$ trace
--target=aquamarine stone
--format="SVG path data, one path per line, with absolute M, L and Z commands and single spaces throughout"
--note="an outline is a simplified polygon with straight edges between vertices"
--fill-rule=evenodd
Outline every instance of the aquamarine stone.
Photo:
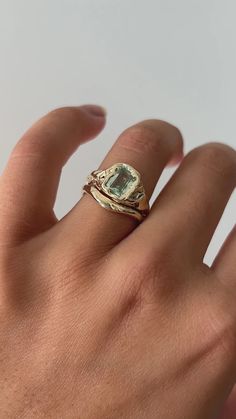
M 132 176 L 131 172 L 126 167 L 122 166 L 121 166 L 117 168 L 116 167 L 115 173 L 109 177 L 110 178 L 106 181 L 105 186 L 108 191 L 108 193 L 110 193 L 114 195 L 118 198 L 120 198 L 125 194 L 132 184 L 136 181 L 136 177 Z

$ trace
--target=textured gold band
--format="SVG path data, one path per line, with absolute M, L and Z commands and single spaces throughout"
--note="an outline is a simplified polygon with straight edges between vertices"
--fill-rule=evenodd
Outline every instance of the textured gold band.
M 98 170 L 93 172 L 88 176 L 87 181 L 83 188 L 83 192 L 88 194 L 91 196 L 104 208 L 111 211 L 131 216 L 140 222 L 149 214 L 149 204 L 141 181 L 141 177 L 138 171 L 137 171 L 130 165 L 123 163 L 118 163 L 105 170 Z

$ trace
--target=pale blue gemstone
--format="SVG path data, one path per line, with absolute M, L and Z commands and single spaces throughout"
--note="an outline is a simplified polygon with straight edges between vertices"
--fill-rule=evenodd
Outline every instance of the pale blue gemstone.
M 111 193 L 119 198 L 124 195 L 131 185 L 129 185 L 136 181 L 136 177 L 132 176 L 131 172 L 125 167 L 123 166 L 119 166 L 121 167 L 116 168 L 115 173 L 106 181 L 105 186 L 108 191 L 108 193 Z

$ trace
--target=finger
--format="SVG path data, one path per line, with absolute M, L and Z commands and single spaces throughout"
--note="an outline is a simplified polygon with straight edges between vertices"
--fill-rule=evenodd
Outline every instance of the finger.
M 105 169 L 116 163 L 121 162 L 127 163 L 140 172 L 141 176 L 148 199 L 150 198 L 157 182 L 164 168 L 170 160 L 182 155 L 182 138 L 178 129 L 169 124 L 162 121 L 154 120 L 146 120 L 131 127 L 124 131 L 115 143 L 101 165 L 99 169 Z M 81 225 L 80 230 L 86 229 L 85 239 L 87 237 L 90 249 L 93 243 L 97 248 L 106 248 L 112 246 L 123 238 L 133 230 L 137 225 L 137 221 L 128 216 L 107 211 L 98 205 L 96 201 L 89 196 L 85 195 L 67 217 L 63 221 L 62 230 L 73 231 L 78 228 L 78 222 Z M 73 238 L 76 248 L 80 239 L 78 236 Z
M 235 289 L 236 279 L 236 225 L 226 240 L 215 260 L 213 264 L 212 268 L 217 274 L 221 281 L 233 286 Z
M 225 405 L 221 416 L 220 419 L 235 419 L 236 415 L 236 386 L 235 386 L 230 395 Z
M 6 168 L 1 178 L 0 187 L 1 198 L 0 209 L 0 215 L 1 223 L 4 227 L 2 234 L 12 232 L 15 238 L 34 234 L 46 229 L 56 221 L 53 211 L 54 204 L 62 167 L 70 156 L 80 144 L 96 136 L 104 126 L 105 122 L 104 112 L 101 108 L 94 105 L 86 105 L 81 107 L 69 107 L 57 109 L 40 119 L 22 138 L 14 148 Z
M 212 236 L 221 217 L 225 207 L 236 184 L 236 152 L 231 148 L 225 145 L 217 143 L 212 143 L 199 147 L 188 154 L 167 185 L 157 199 L 154 205 L 145 225 L 141 226 L 139 233 L 144 241 L 146 236 L 154 246 L 159 237 L 176 244 L 176 250 L 183 253 L 189 257 L 195 259 L 199 262 L 204 256 Z

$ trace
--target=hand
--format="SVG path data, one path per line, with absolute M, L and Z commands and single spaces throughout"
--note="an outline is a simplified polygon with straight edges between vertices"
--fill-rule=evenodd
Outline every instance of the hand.
M 199 147 L 188 154 L 154 204 L 148 217 L 139 226 L 133 218 L 103 210 L 89 195 L 84 195 L 68 215 L 58 222 L 53 211 L 54 202 L 62 167 L 78 146 L 97 135 L 105 125 L 105 118 L 99 108 L 87 106 L 79 108 L 66 108 L 53 111 L 38 122 L 26 133 L 14 149 L 0 182 L 0 419 L 40 418 L 85 419 L 153 419 L 217 419 L 236 380 L 236 234 L 234 230 L 211 268 L 203 264 L 203 257 L 224 209 L 236 183 L 236 152 L 226 145 L 212 143 Z M 140 171 L 149 199 L 157 181 L 168 162 L 182 159 L 182 137 L 177 129 L 163 121 L 147 120 L 127 129 L 119 138 L 100 166 L 106 168 L 117 162 L 127 162 Z M 236 417 L 228 408 L 227 419 Z

